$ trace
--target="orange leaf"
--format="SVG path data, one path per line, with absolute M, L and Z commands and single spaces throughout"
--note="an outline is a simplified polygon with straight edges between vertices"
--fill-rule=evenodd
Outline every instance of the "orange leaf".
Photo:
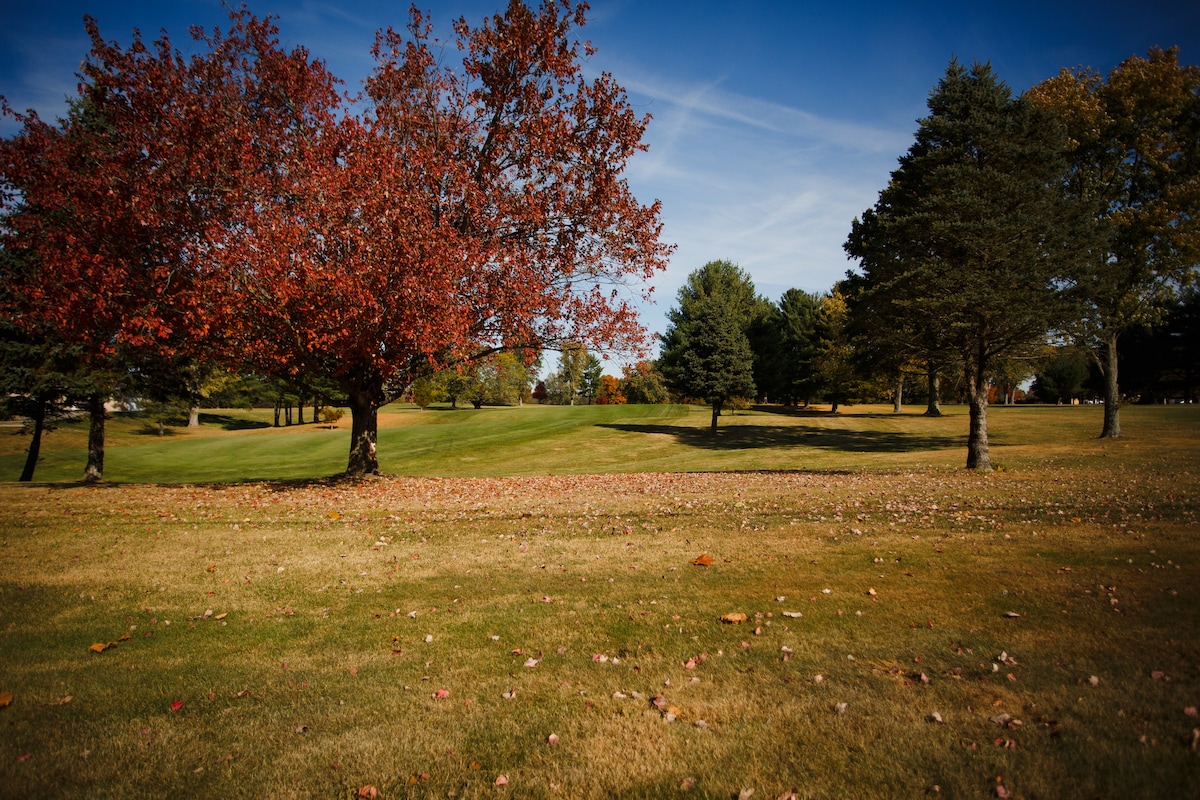
M 90 651 L 100 653 L 111 647 L 117 646 L 115 642 L 103 643 L 93 643 L 89 648 Z
M 4 692 L 0 692 L 0 708 L 6 707 L 10 705 L 13 701 L 13 697 L 12 693 L 6 691 Z
M 721 621 L 728 624 L 739 624 L 747 620 L 746 614 L 739 612 L 735 612 L 733 613 L 727 613 L 721 617 Z
M 708 566 L 714 563 L 714 559 L 709 554 L 705 553 L 692 560 L 689 563 L 700 566 Z

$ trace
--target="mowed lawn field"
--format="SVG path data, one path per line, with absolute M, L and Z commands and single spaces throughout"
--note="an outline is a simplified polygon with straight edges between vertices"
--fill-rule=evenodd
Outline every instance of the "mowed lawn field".
M 0 796 L 175 797 L 856 797 L 1200 797 L 1200 544 L 1197 540 L 1200 411 L 1188 406 L 1124 408 L 1124 438 L 1099 441 L 1100 408 L 991 408 L 994 474 L 965 472 L 966 410 L 951 406 L 941 420 L 857 406 L 838 414 L 762 409 L 724 417 L 714 438 L 704 409 L 668 406 L 447 410 L 385 409 L 378 439 L 383 476 L 352 482 L 330 478 L 345 466 L 349 427 L 266 429 L 261 412 L 214 412 L 201 430 L 159 437 L 130 416 L 113 420 L 103 486 L 82 487 L 83 426 L 51 432 L 34 485 L 16 485 L 27 438 L 0 435 L 0 621 Z

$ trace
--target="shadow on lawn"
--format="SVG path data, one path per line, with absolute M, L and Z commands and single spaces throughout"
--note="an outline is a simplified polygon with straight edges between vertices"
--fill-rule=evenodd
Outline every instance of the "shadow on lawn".
M 270 428 L 271 424 L 264 421 L 233 417 L 221 414 L 201 413 L 199 418 L 201 425 L 219 425 L 223 430 L 234 431 Z
M 804 425 L 734 425 L 718 428 L 715 434 L 707 427 L 703 428 L 662 425 L 620 424 L 602 424 L 597 427 L 635 433 L 671 435 L 682 445 L 713 450 L 729 450 L 803 446 L 857 453 L 888 452 L 896 453 L 962 447 L 962 437 L 952 436 L 924 435 L 872 430 L 842 430 Z

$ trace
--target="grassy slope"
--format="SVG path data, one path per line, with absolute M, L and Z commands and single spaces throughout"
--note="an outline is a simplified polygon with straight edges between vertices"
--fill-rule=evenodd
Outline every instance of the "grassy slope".
M 389 407 L 381 412 L 379 443 L 381 470 L 398 475 L 473 476 L 661 471 L 847 469 L 917 466 L 958 467 L 965 457 L 966 409 L 950 406 L 942 419 L 929 419 L 915 412 L 894 415 L 880 407 L 855 407 L 842 414 L 758 411 L 723 417 L 716 437 L 707 430 L 708 414 L 704 409 L 669 406 L 532 407 L 418 411 L 414 408 Z M 198 483 L 311 478 L 334 475 L 344 468 L 348 444 L 347 421 L 336 431 L 309 425 L 275 429 L 265 427 L 268 412 L 222 412 L 197 432 L 173 427 L 167 437 L 154 436 L 143 421 L 119 414 L 109 424 L 105 477 L 114 482 Z M 989 416 L 994 460 L 1002 465 L 1024 459 L 1072 458 L 1122 446 L 1093 439 L 1100 424 L 1100 408 L 992 408 Z M 72 481 L 80 475 L 86 458 L 86 427 L 78 421 L 46 436 L 37 481 Z M 1132 407 L 1123 412 L 1135 430 L 1140 424 L 1158 435 L 1176 420 L 1195 420 L 1200 410 L 1188 407 Z M 0 433 L 0 481 L 14 481 L 21 470 L 27 437 Z

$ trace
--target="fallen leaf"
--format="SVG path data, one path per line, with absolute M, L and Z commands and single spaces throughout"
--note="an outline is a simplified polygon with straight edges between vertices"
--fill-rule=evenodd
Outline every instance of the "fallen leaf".
M 557 734 L 551 733 L 547 738 L 547 743 L 551 745 L 555 745 L 559 742 L 559 738 Z
M 524 667 L 529 668 L 534 668 L 540 663 L 538 659 L 531 657 L 524 662 Z
M 170 705 L 171 712 L 178 712 L 184 705 L 184 701 L 176 700 L 178 701 L 173 701 Z
M 1008 611 L 1003 614 L 1004 617 L 1009 618 L 1020 618 L 1021 614 L 1012 611 Z
M 110 648 L 116 646 L 116 642 L 111 642 L 107 643 L 94 643 L 88 649 L 93 652 L 101 653 Z
M 689 561 L 690 564 L 701 566 L 711 566 L 714 562 L 714 558 L 705 552 L 696 558 Z
M 844 702 L 840 702 L 835 705 L 835 710 L 838 714 L 843 715 L 847 712 L 848 708 L 848 703 Z
M 0 708 L 10 706 L 13 700 L 13 696 L 12 693 L 5 691 L 7 692 L 0 692 Z
M 132 636 L 130 632 L 127 631 L 118 638 L 118 642 L 128 641 L 132 639 Z
M 754 795 L 755 791 L 752 787 L 748 787 L 740 790 L 738 797 L 738 800 L 748 800 Z
M 739 624 L 745 622 L 747 619 L 747 615 L 740 612 L 733 612 L 725 614 L 721 617 L 721 621 L 727 624 Z
M 215 572 L 217 566 L 215 563 L 211 563 L 206 567 L 206 571 L 210 573 Z
M 930 714 L 928 719 L 932 722 L 941 724 L 945 722 L 940 713 L 935 711 Z
M 378 790 L 376 786 L 372 785 L 366 785 L 358 789 L 357 797 L 366 800 L 376 800 L 378 797 Z
M 225 619 L 228 615 L 227 611 L 222 613 L 215 615 L 214 619 L 217 620 L 221 620 Z
M 497 777 L 494 783 L 495 786 L 504 786 L 508 785 L 509 781 L 508 777 L 502 774 Z
M 784 617 L 793 618 L 802 618 L 802 613 L 797 611 L 783 611 L 782 614 Z
M 449 690 L 443 688 L 439 688 L 432 696 L 436 699 L 444 699 L 449 697 Z

